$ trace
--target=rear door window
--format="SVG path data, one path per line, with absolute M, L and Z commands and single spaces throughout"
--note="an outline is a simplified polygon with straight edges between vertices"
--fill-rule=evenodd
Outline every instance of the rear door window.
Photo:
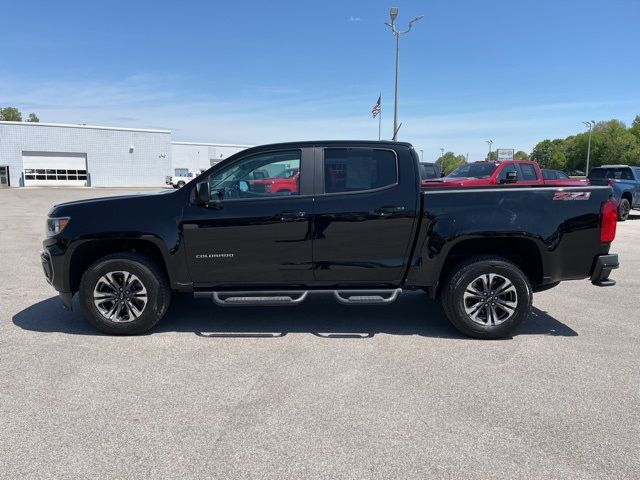
M 537 176 L 535 168 L 530 164 L 519 164 L 522 174 L 522 178 L 518 179 L 520 180 L 527 181 L 534 181 L 538 179 Z
M 395 152 L 389 150 L 362 148 L 345 149 L 341 148 L 326 148 L 324 152 L 324 193 L 343 193 L 363 191 L 377 189 L 397 184 L 398 180 L 398 167 Z

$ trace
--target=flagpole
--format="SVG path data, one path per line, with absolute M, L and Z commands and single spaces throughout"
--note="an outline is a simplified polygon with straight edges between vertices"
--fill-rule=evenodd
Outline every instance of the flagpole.
M 381 138 L 381 121 L 382 115 L 381 98 L 381 93 L 380 96 L 380 105 L 379 122 L 379 131 L 378 139 L 380 142 Z

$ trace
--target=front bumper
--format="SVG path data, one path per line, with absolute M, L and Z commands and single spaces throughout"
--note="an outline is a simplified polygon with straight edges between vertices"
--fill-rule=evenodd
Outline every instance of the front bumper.
M 619 267 L 618 254 L 608 254 L 606 255 L 601 255 L 596 258 L 594 269 L 590 279 L 593 285 L 605 287 L 608 286 L 612 286 L 616 284 L 615 280 L 609 279 L 609 276 L 612 270 Z
M 66 309 L 72 309 L 72 299 L 73 293 L 65 290 L 69 289 L 63 284 L 63 278 L 56 275 L 56 271 L 60 269 L 61 258 L 53 256 L 47 247 L 40 255 L 40 258 L 46 281 L 56 289 L 63 304 Z

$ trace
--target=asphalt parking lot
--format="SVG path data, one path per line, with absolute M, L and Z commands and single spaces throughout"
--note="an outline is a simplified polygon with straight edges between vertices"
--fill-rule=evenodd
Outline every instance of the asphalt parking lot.
M 224 309 L 188 296 L 175 297 L 167 316 L 149 335 L 119 338 L 101 335 L 86 324 L 78 310 L 65 312 L 42 274 L 39 257 L 46 213 L 52 204 L 73 199 L 128 193 L 125 189 L 0 189 L 0 478 L 337 478 L 618 479 L 640 478 L 640 211 L 618 227 L 618 236 L 611 250 L 620 254 L 621 268 L 613 273 L 618 286 L 598 289 L 586 281 L 565 283 L 553 290 L 535 295 L 533 313 L 512 340 L 482 341 L 463 338 L 449 324 L 438 306 L 421 293 L 403 295 L 397 304 L 385 307 L 349 307 L 316 297 L 299 307 Z

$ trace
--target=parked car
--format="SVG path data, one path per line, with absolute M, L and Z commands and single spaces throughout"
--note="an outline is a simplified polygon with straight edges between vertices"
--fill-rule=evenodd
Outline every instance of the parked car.
M 166 179 L 165 184 L 173 186 L 173 188 L 180 188 L 198 176 L 202 172 L 198 171 L 191 171 L 185 176 L 167 176 Z
M 280 173 L 274 176 L 260 179 L 255 179 L 249 180 L 250 191 L 278 193 L 298 193 L 299 172 L 299 168 L 287 168 Z
M 619 221 L 624 221 L 628 219 L 631 209 L 640 209 L 640 167 L 624 165 L 605 165 L 591 169 L 589 173 L 588 178 L 593 185 L 610 185 L 613 189 L 614 196 L 618 202 L 618 217 Z
M 98 329 L 109 334 L 137 334 L 152 328 L 166 313 L 173 292 L 188 292 L 211 299 L 219 306 L 258 305 L 296 305 L 312 294 L 329 293 L 340 303 L 385 305 L 395 301 L 404 290 L 424 290 L 433 298 L 440 298 L 446 315 L 462 333 L 483 339 L 508 336 L 530 313 L 533 292 L 552 288 L 562 281 L 588 278 L 597 286 L 611 286 L 610 271 L 618 266 L 618 256 L 609 252 L 616 231 L 616 203 L 608 186 L 459 189 L 420 189 L 418 155 L 409 143 L 361 141 L 326 141 L 268 145 L 244 150 L 217 164 L 175 192 L 82 200 L 56 205 L 49 211 L 42 263 L 45 275 L 68 309 L 76 292 L 83 315 Z M 297 192 L 251 192 L 248 183 L 257 169 L 299 161 L 300 184 Z
M 482 161 L 463 164 L 441 180 L 429 180 L 421 182 L 423 187 L 449 186 L 454 187 L 499 185 L 504 184 L 514 184 L 526 186 L 537 185 L 587 186 L 589 182 L 585 180 L 566 178 L 545 180 L 542 172 L 537 162 L 533 161 L 515 161 Z
M 570 176 L 564 172 L 559 170 L 550 169 L 546 169 L 542 168 L 541 170 L 545 183 L 549 183 L 553 181 L 562 181 L 571 180 Z
M 434 179 L 438 179 L 442 177 L 442 172 L 440 167 L 437 163 L 427 162 L 419 162 L 419 169 L 421 181 L 429 180 Z

